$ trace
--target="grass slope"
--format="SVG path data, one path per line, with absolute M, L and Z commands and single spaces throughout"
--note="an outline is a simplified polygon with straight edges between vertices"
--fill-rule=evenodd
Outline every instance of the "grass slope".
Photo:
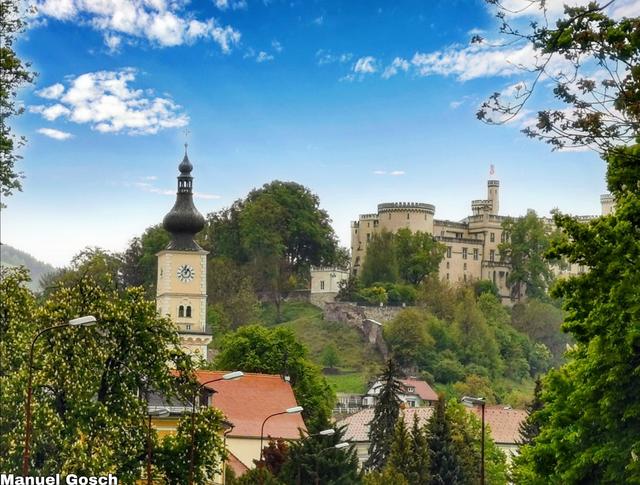
M 340 323 L 323 320 L 322 310 L 315 306 L 305 302 L 286 302 L 282 309 L 283 322 L 277 323 L 274 305 L 265 305 L 262 310 L 261 321 L 268 326 L 275 326 L 279 325 L 291 328 L 295 333 L 298 339 L 308 348 L 310 359 L 318 365 L 322 367 L 322 353 L 329 344 L 333 343 L 338 351 L 339 361 L 338 369 L 340 373 L 336 375 L 326 375 L 327 379 L 334 387 L 337 392 L 348 392 L 359 393 L 364 392 L 369 377 L 377 373 L 382 362 L 380 354 L 367 342 L 357 329 Z

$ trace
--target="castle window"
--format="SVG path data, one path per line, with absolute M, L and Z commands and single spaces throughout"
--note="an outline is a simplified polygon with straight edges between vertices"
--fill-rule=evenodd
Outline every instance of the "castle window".
M 449 273 L 446 273 L 446 279 L 449 280 L 450 278 L 450 277 Z
M 370 242 L 371 238 L 371 234 L 369 233 L 367 233 L 367 242 Z
M 452 249 L 449 245 L 447 248 L 447 258 L 451 258 L 451 252 Z
M 391 213 L 389 213 L 388 216 L 389 219 L 391 219 Z
M 446 269 L 450 269 L 450 262 L 446 262 Z
M 185 326 L 186 330 L 191 330 L 191 326 L 190 324 L 186 324 Z
M 178 311 L 178 317 L 182 318 L 183 316 L 184 318 L 184 306 L 182 305 L 180 305 Z
M 491 249 L 493 250 L 490 250 L 490 261 L 495 261 L 495 250 Z M 495 275 L 495 272 L 494 273 Z
M 324 281 L 320 281 L 320 289 L 323 290 L 325 289 L 325 283 Z
M 478 260 L 479 252 L 477 248 L 474 248 L 473 253 L 473 258 L 474 260 Z
M 491 232 L 490 235 L 490 242 L 495 242 L 495 233 Z
M 407 219 L 410 219 L 410 213 L 407 213 Z
M 190 305 L 186 307 L 186 316 L 187 318 L 191 318 L 192 314 L 192 310 Z
M 466 282 L 467 281 L 467 277 L 466 272 L 463 276 L 463 280 Z
M 370 227 L 370 222 L 367 222 L 367 227 Z
M 466 272 L 467 268 L 467 264 L 466 261 L 463 265 L 463 268 Z
M 467 259 L 467 248 L 465 247 L 463 248 L 462 249 L 462 257 L 463 259 Z

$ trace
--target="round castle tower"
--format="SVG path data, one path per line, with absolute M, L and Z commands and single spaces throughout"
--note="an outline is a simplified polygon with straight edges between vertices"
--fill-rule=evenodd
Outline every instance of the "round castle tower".
M 379 228 L 391 232 L 395 232 L 400 229 L 407 228 L 414 232 L 421 232 L 433 234 L 433 223 L 435 211 L 435 206 L 427 203 L 403 202 L 393 202 L 389 203 L 382 203 L 378 205 Z

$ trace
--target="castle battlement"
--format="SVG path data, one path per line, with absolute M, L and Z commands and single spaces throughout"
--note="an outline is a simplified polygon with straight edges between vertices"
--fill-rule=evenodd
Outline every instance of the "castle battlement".
M 384 203 L 378 204 L 378 212 L 403 211 L 407 211 L 426 212 L 431 214 L 435 214 L 435 206 L 431 204 L 418 202 L 388 202 Z

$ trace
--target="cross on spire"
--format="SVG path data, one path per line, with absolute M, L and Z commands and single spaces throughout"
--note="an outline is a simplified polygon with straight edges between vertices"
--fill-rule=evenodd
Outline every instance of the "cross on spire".
M 191 133 L 191 131 L 187 128 L 186 127 L 184 131 L 185 143 L 184 142 L 185 150 L 185 154 L 187 153 L 188 143 L 188 138 Z

